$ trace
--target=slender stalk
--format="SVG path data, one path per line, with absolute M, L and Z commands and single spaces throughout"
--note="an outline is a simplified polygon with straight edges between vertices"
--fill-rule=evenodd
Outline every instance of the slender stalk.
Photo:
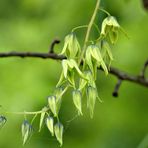
M 89 40 L 90 33 L 95 20 L 97 14 L 98 8 L 99 10 L 100 0 L 97 0 L 96 6 L 94 10 L 93 14 L 89 23 L 88 26 L 86 33 L 86 34 L 83 47 L 79 62 L 77 63 L 80 65 L 82 59 L 85 53 L 86 49 L 87 43 Z
M 77 29 L 86 28 L 89 26 L 87 25 L 81 25 L 83 26 L 79 26 L 72 29 L 72 32 L 76 31 Z
M 39 111 L 29 112 L 23 111 L 25 112 L 3 112 L 7 114 L 12 114 L 25 115 L 32 115 L 41 114 L 43 111 L 41 110 Z M 48 112 L 48 109 L 47 110 Z M 45 112 L 46 111 L 44 111 L 44 112 Z

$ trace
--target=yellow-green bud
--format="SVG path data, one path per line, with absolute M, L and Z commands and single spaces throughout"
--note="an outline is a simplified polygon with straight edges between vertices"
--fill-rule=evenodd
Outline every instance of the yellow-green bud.
M 68 34 L 65 38 L 65 41 L 64 46 L 62 50 L 61 54 L 67 54 L 65 55 L 69 58 L 74 58 L 79 54 L 81 49 L 80 50 L 80 45 L 75 34 L 73 33 Z
M 57 123 L 54 127 L 55 135 L 57 139 L 60 144 L 61 147 L 63 143 L 63 130 L 64 128 L 62 124 L 61 123 Z
M 92 87 L 93 86 L 88 86 L 87 89 L 87 106 L 90 112 L 90 117 L 93 118 L 94 109 L 97 96 L 97 92 L 96 88 Z
M 54 136 L 54 119 L 53 118 L 49 116 L 49 117 L 46 118 L 46 123 L 47 127 L 51 133 L 52 136 Z
M 22 131 L 23 145 L 24 145 L 31 135 L 33 130 L 32 126 L 31 126 L 27 120 L 25 120 L 22 125 Z
M 72 93 L 73 96 L 73 100 L 74 104 L 77 109 L 79 114 L 82 115 L 83 115 L 82 110 L 82 95 L 80 90 L 74 90 Z
M 56 97 L 54 96 L 49 96 L 48 99 L 48 104 L 50 109 L 56 118 L 57 114 L 56 103 Z

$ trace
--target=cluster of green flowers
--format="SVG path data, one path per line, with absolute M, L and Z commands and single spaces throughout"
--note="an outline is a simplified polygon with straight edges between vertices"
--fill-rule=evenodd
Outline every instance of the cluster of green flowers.
M 101 32 L 98 39 L 92 43 L 88 45 L 82 49 L 76 36 L 73 31 L 65 37 L 64 47 L 63 48 L 61 54 L 66 56 L 66 59 L 62 60 L 62 72 L 59 80 L 56 86 L 54 93 L 48 97 L 48 105 L 43 108 L 40 112 L 40 117 L 39 130 L 40 132 L 44 121 L 52 136 L 55 136 L 57 140 L 62 147 L 63 141 L 63 136 L 64 126 L 60 121 L 58 116 L 62 102 L 62 98 L 64 94 L 68 89 L 68 88 L 72 88 L 72 99 L 75 107 L 78 113 L 78 115 L 83 116 L 82 103 L 83 105 L 82 99 L 85 94 L 87 101 L 87 107 L 89 111 L 91 119 L 93 117 L 96 100 L 97 99 L 101 100 L 98 95 L 97 86 L 96 87 L 97 69 L 102 68 L 107 76 L 112 59 L 113 61 L 113 56 L 111 51 L 110 44 L 115 44 L 118 38 L 118 32 L 121 28 L 114 16 L 110 16 L 110 15 L 103 20 L 101 28 Z M 25 119 L 22 125 L 22 130 L 23 146 L 32 134 L 33 130 L 32 123 L 31 124 Z M 0 116 L 0 128 L 6 123 L 6 119 L 4 116 Z M 34 112 L 35 116 L 39 113 Z
M 99 98 L 97 89 L 95 81 L 96 81 L 97 69 L 101 67 L 104 71 L 107 76 L 109 68 L 109 67 L 113 58 L 112 51 L 111 53 L 110 43 L 114 44 L 117 40 L 118 36 L 118 31 L 120 30 L 120 26 L 114 16 L 107 16 L 109 17 L 105 18 L 102 24 L 100 36 L 98 41 L 95 43 L 88 45 L 83 54 L 82 49 L 77 38 L 75 33 L 73 32 L 72 32 L 65 37 L 64 47 L 63 48 L 60 54 L 65 55 L 66 59 L 62 60 L 62 69 L 63 69 L 59 80 L 56 86 L 56 88 L 54 94 L 48 98 L 48 102 L 50 110 L 52 113 L 53 117 L 48 117 L 46 123 L 48 123 L 48 128 L 53 136 L 55 131 L 55 133 L 57 139 L 60 143 L 62 146 L 62 143 L 63 125 L 59 122 L 58 114 L 62 102 L 62 98 L 63 94 L 67 91 L 68 88 L 72 88 L 72 99 L 77 111 L 78 111 L 78 115 L 83 115 L 82 106 L 82 99 L 85 94 L 87 97 L 87 107 L 90 113 L 90 117 L 93 118 L 95 104 L 97 97 L 101 102 L 101 99 Z M 54 121 L 53 116 L 54 117 L 58 118 L 58 123 L 56 124 L 56 128 L 53 127 Z

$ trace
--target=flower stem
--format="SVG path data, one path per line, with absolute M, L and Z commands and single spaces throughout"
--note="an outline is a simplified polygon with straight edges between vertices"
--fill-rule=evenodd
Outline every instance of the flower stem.
M 97 14 L 98 8 L 99 10 L 100 0 L 97 0 L 96 6 L 94 10 L 93 14 L 89 23 L 88 26 L 86 33 L 86 34 L 83 47 L 82 52 L 78 63 L 80 66 L 81 60 L 82 60 L 86 50 L 87 43 L 89 40 L 90 33 L 95 20 Z
M 23 111 L 25 112 L 3 112 L 7 114 L 12 114 L 25 115 L 32 115 L 41 114 L 43 111 L 41 110 L 39 111 L 29 112 Z M 48 108 L 47 111 L 49 110 Z M 45 112 L 46 111 L 44 111 L 44 112 Z

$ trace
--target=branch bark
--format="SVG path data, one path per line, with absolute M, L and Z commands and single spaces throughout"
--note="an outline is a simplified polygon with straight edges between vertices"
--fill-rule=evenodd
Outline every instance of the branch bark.
M 60 55 L 53 53 L 48 53 L 32 52 L 6 52 L 8 53 L 3 52 L 5 53 L 0 53 L 0 58 L 16 57 L 25 58 L 37 58 L 48 59 L 61 60 L 66 59 L 66 57 L 62 55 Z M 141 77 L 137 75 L 131 75 L 116 68 L 112 67 L 111 66 L 109 73 L 117 77 L 118 79 L 131 82 L 138 84 L 142 86 L 148 87 L 148 79 L 144 78 L 146 77 Z M 102 70 L 101 67 L 100 70 Z

